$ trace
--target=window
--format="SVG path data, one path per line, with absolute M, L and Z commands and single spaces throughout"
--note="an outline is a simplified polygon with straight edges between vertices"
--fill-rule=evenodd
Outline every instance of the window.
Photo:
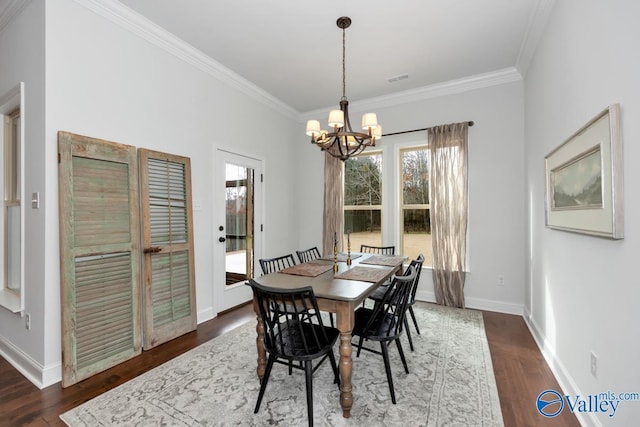
M 415 259 L 422 253 L 425 258 L 424 267 L 431 267 L 433 263 L 431 216 L 432 198 L 430 192 L 431 152 L 425 140 L 417 140 L 413 137 L 404 139 L 398 138 L 394 144 L 384 145 L 371 152 L 367 151 L 344 162 L 344 233 L 350 231 L 351 251 L 358 252 L 362 243 L 377 246 L 395 246 L 396 254 Z M 464 182 L 454 182 L 455 186 L 463 186 Z M 454 159 L 451 167 L 458 167 Z M 386 168 L 382 169 L 384 156 Z M 451 147 L 455 151 L 459 148 Z
M 429 189 L 429 163 L 430 154 L 427 145 L 405 144 L 394 147 L 385 147 L 381 151 L 367 152 L 344 161 L 344 233 L 350 232 L 351 250 L 357 252 L 362 244 L 377 246 L 392 245 L 396 246 L 396 253 L 415 260 L 421 252 L 425 257 L 425 266 L 432 266 L 432 256 Z M 382 166 L 383 152 L 385 157 L 398 167 L 383 174 Z M 385 187 L 385 196 L 383 201 L 382 192 Z
M 0 290 L 0 304 L 14 312 L 22 312 L 24 299 L 22 289 L 23 216 L 22 197 L 23 128 L 21 108 L 21 99 L 23 92 L 22 83 L 6 95 L 0 98 L 0 116 L 2 120 L 2 136 L 0 141 L 2 160 L 0 164 L 0 186 L 3 192 L 2 207 L 0 211 L 0 242 L 0 276 L 3 284 Z
M 18 109 L 5 117 L 6 138 L 4 140 L 4 172 L 3 176 L 4 192 L 4 217 L 5 255 L 4 259 L 5 285 L 11 291 L 20 293 L 20 213 L 21 207 L 20 192 L 20 113 Z
M 400 205 L 399 232 L 401 253 L 411 259 L 416 259 L 421 252 L 425 257 L 425 265 L 432 265 L 429 187 L 429 149 L 425 146 L 400 149 L 399 155 L 400 161 Z
M 345 169 L 344 178 L 344 227 L 345 233 L 350 232 L 351 251 L 360 251 L 360 244 L 382 246 L 382 152 L 368 152 L 368 153 L 353 157 L 344 162 Z M 346 237 L 342 240 L 346 242 Z

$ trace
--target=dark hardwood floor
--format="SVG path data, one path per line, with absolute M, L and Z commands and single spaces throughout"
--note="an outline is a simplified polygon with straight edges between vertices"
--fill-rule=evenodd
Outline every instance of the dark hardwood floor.
M 39 390 L 0 357 L 0 426 L 65 426 L 59 418 L 60 414 L 165 362 L 211 339 L 232 329 L 250 319 L 256 319 L 251 306 L 247 304 L 199 325 L 197 330 L 151 350 L 145 351 L 142 355 L 65 389 L 58 384 Z M 551 388 L 561 391 L 557 383 L 534 341 L 522 317 L 483 311 L 486 332 L 491 353 L 505 426 L 580 426 L 575 417 L 565 409 L 558 417 L 547 419 L 538 414 L 535 406 L 536 398 L 541 391 Z

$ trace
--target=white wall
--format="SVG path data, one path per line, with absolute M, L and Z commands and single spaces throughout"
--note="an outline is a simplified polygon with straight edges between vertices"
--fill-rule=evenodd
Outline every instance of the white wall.
M 640 3 L 628 1 L 565 0 L 557 3 L 525 79 L 527 186 L 529 218 L 530 269 L 527 282 L 526 309 L 530 324 L 566 393 L 586 395 L 604 392 L 640 392 L 640 342 L 638 336 L 640 289 L 635 268 L 640 250 L 640 231 L 637 221 L 640 216 L 640 197 L 634 186 L 640 181 L 640 170 L 636 165 L 640 157 L 640 121 L 640 57 L 638 53 Z M 544 224 L 544 157 L 597 114 L 613 103 L 620 103 L 624 157 L 624 192 L 625 240 L 616 241 L 547 229 Z M 586 425 L 636 425 L 640 416 L 640 402 L 620 402 L 615 416 L 581 414 L 580 419 Z M 598 356 L 598 375 L 595 379 L 590 372 L 590 351 Z
M 199 323 L 217 313 L 213 289 L 224 276 L 213 271 L 214 206 L 212 202 L 213 162 L 215 147 L 223 147 L 264 160 L 265 194 L 268 199 L 264 220 L 265 224 L 264 246 L 275 251 L 295 247 L 292 228 L 297 229 L 297 216 L 289 207 L 294 204 L 293 187 L 294 178 L 292 144 L 295 125 L 289 116 L 220 80 L 211 72 L 177 56 L 86 7 L 93 3 L 68 0 L 45 1 L 32 3 L 17 21 L 2 34 L 2 44 L 18 37 L 6 38 L 7 31 L 21 31 L 24 38 L 17 64 L 5 78 L 4 61 L 0 88 L 25 79 L 27 86 L 29 123 L 26 129 L 34 147 L 29 153 L 27 192 L 40 191 L 41 209 L 28 215 L 37 215 L 41 223 L 27 225 L 28 268 L 27 311 L 31 312 L 33 329 L 28 334 L 20 321 L 0 311 L 2 342 L 19 348 L 22 365 L 33 363 L 38 371 L 32 381 L 43 387 L 59 380 L 61 355 L 57 162 L 57 132 L 62 130 L 130 145 L 191 157 L 193 197 L 201 202 L 202 209 L 194 213 L 196 298 Z M 9 49 L 0 43 L 0 54 Z M 32 131 L 36 123 L 40 125 L 39 132 Z M 44 91 L 46 57 L 46 98 Z M 40 115 L 30 111 L 38 106 Z
M 45 71 L 44 54 L 45 44 L 44 25 L 45 13 L 44 2 L 28 2 L 25 9 L 4 27 L 0 35 L 0 97 L 22 81 L 25 83 L 24 121 L 25 127 L 25 165 L 29 172 L 25 173 L 24 192 L 28 200 L 22 201 L 25 212 L 25 275 L 24 280 L 25 312 L 32 314 L 32 328 L 27 332 L 24 318 L 0 307 L 0 353 L 10 362 L 22 361 L 21 372 L 34 382 L 39 382 L 43 371 L 44 349 L 42 345 L 44 338 L 43 315 L 45 303 L 44 286 L 44 248 L 42 236 L 44 236 L 44 209 L 32 209 L 29 202 L 31 193 L 42 188 L 44 181 L 44 153 L 43 146 L 45 113 L 44 109 L 45 89 Z
M 416 129 L 448 123 L 473 120 L 475 125 L 469 128 L 469 272 L 465 287 L 465 296 L 468 307 L 522 314 L 525 274 L 525 222 L 524 127 L 524 106 L 522 81 L 510 83 L 391 107 L 374 108 L 385 133 Z M 304 224 L 298 243 L 300 247 L 321 246 L 323 181 L 322 153 L 309 143 L 299 143 L 298 174 L 304 184 L 297 187 L 300 202 L 297 207 Z M 390 151 L 397 144 L 410 141 L 425 142 L 427 137 L 425 132 L 383 138 L 378 146 Z M 417 298 L 434 301 L 433 288 L 430 271 L 424 270 Z M 385 243 L 393 244 L 392 222 L 386 220 L 392 216 L 388 210 L 384 219 L 387 229 L 383 231 Z M 505 286 L 497 286 L 498 274 L 505 275 Z M 362 112 L 353 108 L 352 116 L 358 120 Z M 385 197 L 394 195 L 387 189 L 383 189 Z M 303 125 L 298 134 L 303 135 Z

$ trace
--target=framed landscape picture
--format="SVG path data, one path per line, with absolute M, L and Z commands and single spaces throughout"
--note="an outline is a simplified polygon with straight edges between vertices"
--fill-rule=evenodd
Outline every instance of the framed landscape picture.
M 615 239 L 624 238 L 622 146 L 620 131 L 619 105 L 615 103 L 599 114 L 558 147 L 545 157 L 546 185 L 546 225 L 551 228 Z

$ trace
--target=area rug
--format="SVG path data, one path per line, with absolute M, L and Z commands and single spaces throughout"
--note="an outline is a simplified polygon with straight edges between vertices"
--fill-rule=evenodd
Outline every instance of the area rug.
M 410 373 L 405 374 L 396 347 L 390 346 L 391 361 L 397 404 L 391 402 L 381 355 L 363 351 L 358 359 L 353 353 L 353 406 L 350 419 L 343 418 L 339 400 L 339 389 L 333 384 L 330 363 L 324 363 L 313 376 L 314 422 L 316 426 L 502 426 L 503 422 L 493 370 L 481 312 L 443 307 L 425 303 L 417 303 L 414 307 L 422 335 L 417 335 L 411 324 L 415 351 L 411 352 L 405 337 L 403 342 Z M 275 364 L 259 413 L 253 413 L 259 387 L 256 371 L 255 322 L 249 322 L 226 334 L 212 340 L 61 415 L 61 419 L 69 426 L 302 426 L 307 425 L 307 415 L 304 374 L 296 370 L 289 376 L 286 366 Z

